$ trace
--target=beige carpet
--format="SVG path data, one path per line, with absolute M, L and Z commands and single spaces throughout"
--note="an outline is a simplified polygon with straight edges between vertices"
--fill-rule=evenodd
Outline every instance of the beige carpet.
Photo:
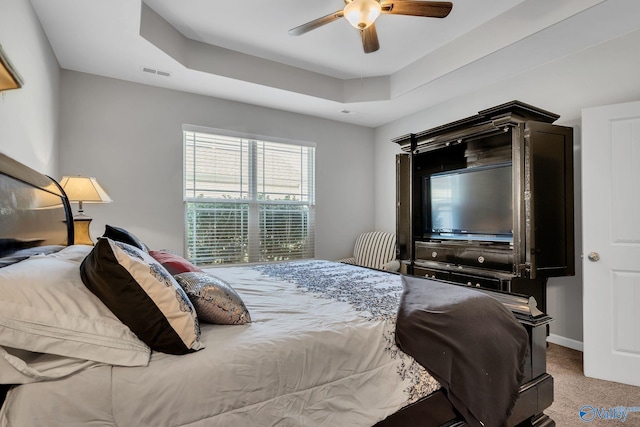
M 623 407 L 634 407 L 640 410 L 640 387 L 637 387 L 585 377 L 583 373 L 583 363 L 582 352 L 556 345 L 550 344 L 547 351 L 547 370 L 554 378 L 554 404 L 544 412 L 555 420 L 558 427 L 593 426 L 640 427 L 640 412 L 632 412 L 628 414 L 625 423 L 620 419 L 602 419 L 597 412 L 586 408 L 585 420 L 592 420 L 586 423 L 580 416 L 581 408 L 588 406 L 601 411 L 600 415 L 616 415 L 610 408 Z

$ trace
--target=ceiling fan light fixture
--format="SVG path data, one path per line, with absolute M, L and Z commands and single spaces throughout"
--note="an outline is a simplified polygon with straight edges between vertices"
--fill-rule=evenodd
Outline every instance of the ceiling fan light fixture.
M 379 2 L 375 0 L 353 0 L 346 5 L 343 11 L 345 17 L 352 26 L 359 30 L 363 30 L 372 25 L 381 13 L 381 6 Z

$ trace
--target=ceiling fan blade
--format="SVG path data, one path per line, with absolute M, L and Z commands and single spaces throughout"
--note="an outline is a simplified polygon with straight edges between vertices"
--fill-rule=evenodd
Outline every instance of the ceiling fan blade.
M 377 51 L 379 48 L 379 43 L 376 29 L 374 24 L 373 24 L 363 30 L 361 30 L 361 34 L 364 52 L 367 53 L 371 53 Z
M 292 36 L 297 36 L 313 30 L 332 22 L 342 17 L 343 17 L 343 11 L 341 10 L 333 13 L 320 18 L 314 20 L 289 30 L 288 34 Z
M 449 14 L 452 8 L 452 2 L 428 1 L 404 0 L 383 0 L 381 3 L 382 9 L 382 13 L 425 17 L 444 18 Z

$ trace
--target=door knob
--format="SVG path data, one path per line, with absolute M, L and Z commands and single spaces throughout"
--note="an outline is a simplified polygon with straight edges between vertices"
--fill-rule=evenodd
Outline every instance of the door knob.
M 588 259 L 593 262 L 596 262 L 600 260 L 600 255 L 596 252 L 590 252 L 588 255 Z

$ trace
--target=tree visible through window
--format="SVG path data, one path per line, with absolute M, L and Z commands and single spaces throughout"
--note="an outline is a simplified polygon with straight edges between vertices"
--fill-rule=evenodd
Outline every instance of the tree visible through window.
M 315 211 L 314 188 L 314 147 L 307 145 L 267 141 L 237 136 L 222 131 L 209 133 L 192 130 L 184 126 L 184 192 L 187 254 L 189 259 L 197 265 L 270 261 L 309 258 L 314 257 Z

